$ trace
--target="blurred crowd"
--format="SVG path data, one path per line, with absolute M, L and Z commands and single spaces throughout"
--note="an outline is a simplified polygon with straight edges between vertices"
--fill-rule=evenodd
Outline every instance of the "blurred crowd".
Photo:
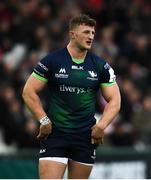
M 77 0 L 0 0 L 0 133 L 6 145 L 14 145 L 18 148 L 37 148 L 39 143 L 36 139 L 39 125 L 33 117 L 23 102 L 21 94 L 25 82 L 31 73 L 37 62 L 49 52 L 65 46 L 68 41 L 68 22 L 70 18 L 81 13 L 85 13 L 96 19 L 97 23 L 96 34 L 92 50 L 94 52 L 108 61 L 115 70 L 117 77 L 117 81 L 121 90 L 122 102 L 121 110 L 118 116 L 106 131 L 106 136 L 105 145 L 110 146 L 130 146 L 136 148 L 144 148 L 151 144 L 151 33 L 151 0 L 86 0 L 88 1 Z M 98 96 L 98 101 L 96 105 L 96 114 L 101 114 L 106 102 L 103 98 Z M 47 109 L 47 104 L 45 103 L 46 93 L 42 93 L 41 96 L 45 108 Z

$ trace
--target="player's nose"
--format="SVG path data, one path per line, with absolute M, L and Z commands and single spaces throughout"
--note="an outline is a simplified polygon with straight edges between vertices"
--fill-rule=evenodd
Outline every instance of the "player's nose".
M 89 40 L 93 40 L 94 36 L 93 32 L 92 34 L 91 32 L 89 35 Z
M 94 37 L 95 36 L 89 36 L 89 40 L 91 40 L 92 41 Z

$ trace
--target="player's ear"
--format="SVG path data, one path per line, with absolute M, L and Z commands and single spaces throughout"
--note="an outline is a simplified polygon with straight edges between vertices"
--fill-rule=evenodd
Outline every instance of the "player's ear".
M 69 33 L 69 35 L 70 39 L 74 39 L 75 37 L 75 32 L 70 30 Z

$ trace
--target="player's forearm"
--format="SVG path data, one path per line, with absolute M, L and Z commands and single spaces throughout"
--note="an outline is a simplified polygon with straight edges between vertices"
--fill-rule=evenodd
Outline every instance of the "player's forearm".
M 24 89 L 23 94 L 23 98 L 27 106 L 34 116 L 35 118 L 39 120 L 40 119 L 44 117 L 45 115 L 46 117 L 46 114 L 43 108 L 39 97 L 36 92 L 32 91 L 31 91 Z
M 98 126 L 103 130 L 108 126 L 117 115 L 120 109 L 120 97 L 117 97 L 117 98 L 110 101 L 106 104 L 104 111 L 100 120 L 98 123 Z

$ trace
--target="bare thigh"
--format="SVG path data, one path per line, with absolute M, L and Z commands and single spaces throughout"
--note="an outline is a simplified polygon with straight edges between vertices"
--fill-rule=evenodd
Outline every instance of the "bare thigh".
M 85 165 L 72 160 L 69 160 L 68 163 L 68 178 L 71 179 L 88 179 L 91 172 L 93 166 Z
M 39 160 L 39 175 L 40 179 L 62 179 L 67 165 L 63 163 L 49 160 Z

